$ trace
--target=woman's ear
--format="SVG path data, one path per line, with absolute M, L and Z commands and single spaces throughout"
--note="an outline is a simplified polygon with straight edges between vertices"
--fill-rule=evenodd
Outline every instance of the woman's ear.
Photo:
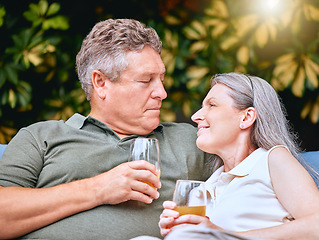
M 93 87 L 93 90 L 97 95 L 100 99 L 105 99 L 106 97 L 107 90 L 106 83 L 107 79 L 106 77 L 101 71 L 97 70 L 93 70 L 91 76 L 92 83 Z
M 255 121 L 257 116 L 255 108 L 251 107 L 247 108 L 248 109 L 243 110 L 243 115 L 241 120 L 240 127 L 242 129 L 246 129 L 250 127 L 254 124 Z

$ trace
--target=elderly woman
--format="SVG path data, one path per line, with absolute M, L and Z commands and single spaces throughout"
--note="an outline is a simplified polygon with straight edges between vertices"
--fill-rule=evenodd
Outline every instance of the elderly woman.
M 216 75 L 212 80 L 212 87 L 203 102 L 202 108 L 192 116 L 192 120 L 198 124 L 197 145 L 203 151 L 214 154 L 216 158 L 220 160 L 221 165 L 205 183 L 208 193 L 207 217 L 192 215 L 179 216 L 178 212 L 174 211 L 176 204 L 170 201 L 164 202 L 164 209 L 159 224 L 163 236 L 168 235 L 167 239 L 197 239 L 216 239 L 210 237 L 210 229 L 217 229 L 242 236 L 267 239 L 319 239 L 319 192 L 315 183 L 312 178 L 298 160 L 298 148 L 289 129 L 281 103 L 274 89 L 264 80 L 260 78 L 236 73 Z M 200 225 L 200 227 L 185 228 L 181 225 Z

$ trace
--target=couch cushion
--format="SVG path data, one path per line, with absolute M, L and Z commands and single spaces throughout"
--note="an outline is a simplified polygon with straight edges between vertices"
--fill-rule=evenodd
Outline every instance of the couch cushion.
M 0 158 L 1 158 L 4 151 L 7 145 L 5 144 L 0 144 Z
M 310 152 L 305 152 L 300 154 L 300 155 L 312 168 L 318 172 L 319 172 L 319 151 L 308 151 Z
M 310 152 L 305 152 L 300 154 L 301 157 L 313 168 L 318 172 L 319 172 L 319 151 L 308 151 Z M 0 144 L 0 158 L 1 158 L 4 151 L 7 145 L 5 144 Z

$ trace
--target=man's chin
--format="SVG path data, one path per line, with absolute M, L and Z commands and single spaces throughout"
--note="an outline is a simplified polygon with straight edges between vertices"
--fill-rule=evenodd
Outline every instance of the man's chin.
M 157 128 L 160 122 L 159 117 L 155 120 L 150 120 L 141 125 L 142 130 L 143 128 L 142 132 L 143 132 L 145 133 L 140 135 L 145 135 L 150 133 Z

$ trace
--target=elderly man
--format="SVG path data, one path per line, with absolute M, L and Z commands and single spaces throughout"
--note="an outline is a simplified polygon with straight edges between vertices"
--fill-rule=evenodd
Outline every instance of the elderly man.
M 77 56 L 77 70 L 83 88 L 91 105 L 91 113 L 87 116 L 76 114 L 66 121 L 49 121 L 37 123 L 20 130 L 9 144 L 0 162 L 0 238 L 73 239 L 128 239 L 141 235 L 161 236 L 157 225 L 164 200 L 171 199 L 176 179 L 193 179 L 206 180 L 211 173 L 205 165 L 208 156 L 195 146 L 196 130 L 193 126 L 181 123 L 160 123 L 159 117 L 162 100 L 166 98 L 167 94 L 163 86 L 165 67 L 160 57 L 161 43 L 158 36 L 154 30 L 137 21 L 129 19 L 110 19 L 96 24 L 83 42 L 81 49 Z M 140 136 L 158 138 L 161 155 L 161 180 L 158 179 L 155 166 L 145 161 L 127 162 L 131 140 Z M 153 183 L 154 189 L 142 181 Z

